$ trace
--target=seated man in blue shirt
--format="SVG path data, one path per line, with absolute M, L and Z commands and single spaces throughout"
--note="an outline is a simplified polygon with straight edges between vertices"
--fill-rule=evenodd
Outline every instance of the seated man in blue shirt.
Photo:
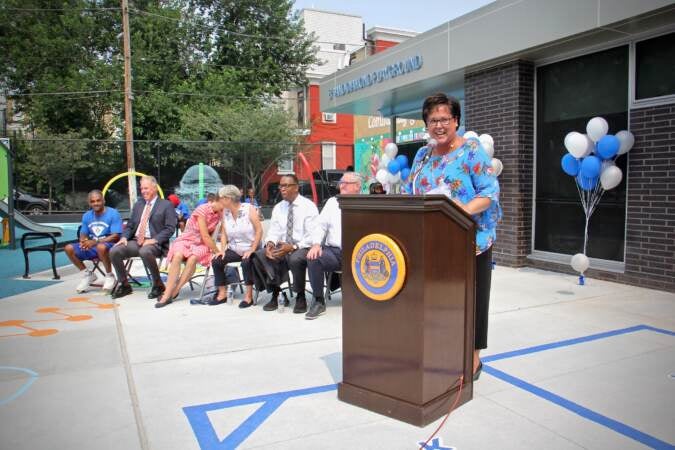
M 87 260 L 97 259 L 103 264 L 106 274 L 102 290 L 109 291 L 113 289 L 115 282 L 108 251 L 119 239 L 122 229 L 122 222 L 119 212 L 113 208 L 105 206 L 103 195 L 100 190 L 93 190 L 87 195 L 90 208 L 83 216 L 79 234 L 79 243 L 69 244 L 64 249 L 66 254 L 73 264 L 83 273 L 83 277 L 76 289 L 78 293 L 85 292 L 91 284 L 97 279 L 93 270 L 87 269 L 82 261 Z

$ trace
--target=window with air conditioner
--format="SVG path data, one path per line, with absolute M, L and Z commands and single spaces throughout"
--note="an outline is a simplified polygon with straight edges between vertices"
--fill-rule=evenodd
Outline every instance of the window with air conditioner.
M 325 123 L 336 123 L 337 119 L 336 118 L 336 113 L 324 113 L 326 112 L 322 113 L 322 122 Z

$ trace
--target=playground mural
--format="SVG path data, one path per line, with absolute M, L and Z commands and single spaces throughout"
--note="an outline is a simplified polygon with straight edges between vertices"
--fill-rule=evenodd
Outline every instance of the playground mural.
M 354 169 L 361 174 L 366 182 L 366 186 L 375 181 L 375 177 L 380 159 L 387 144 L 394 142 L 391 135 L 391 119 L 377 116 L 354 116 L 354 124 L 355 144 Z M 426 133 L 424 121 L 398 118 L 396 124 L 396 143 L 410 142 L 424 139 Z

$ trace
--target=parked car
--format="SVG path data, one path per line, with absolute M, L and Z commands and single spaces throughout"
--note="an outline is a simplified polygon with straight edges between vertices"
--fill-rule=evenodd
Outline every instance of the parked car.
M 37 215 L 46 213 L 49 209 L 50 204 L 49 199 L 43 198 L 26 193 L 18 189 L 14 189 L 14 205 L 15 209 L 23 213 L 31 215 Z M 59 210 L 59 203 L 53 198 L 51 205 L 51 210 Z

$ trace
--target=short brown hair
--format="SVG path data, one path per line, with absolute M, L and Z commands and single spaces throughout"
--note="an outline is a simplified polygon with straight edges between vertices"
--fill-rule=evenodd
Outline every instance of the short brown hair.
M 428 125 L 427 120 L 430 113 L 437 107 L 441 105 L 446 105 L 457 122 L 456 129 L 460 128 L 459 127 L 461 116 L 461 107 L 459 102 L 455 97 L 449 96 L 443 93 L 437 93 L 427 97 L 423 102 L 422 117 L 426 125 Z

